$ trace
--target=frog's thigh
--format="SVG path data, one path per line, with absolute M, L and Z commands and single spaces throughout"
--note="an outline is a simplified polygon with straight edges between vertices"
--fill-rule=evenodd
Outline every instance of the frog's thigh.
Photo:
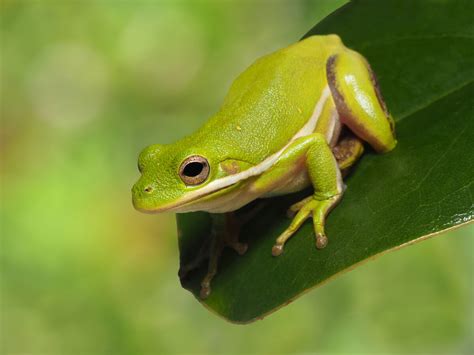
M 306 137 L 307 148 L 305 155 L 305 163 L 309 176 L 311 182 L 314 188 L 314 192 L 311 198 L 307 198 L 297 204 L 299 211 L 293 219 L 289 227 L 277 238 L 276 243 L 272 250 L 274 256 L 280 255 L 287 240 L 296 232 L 306 219 L 312 216 L 316 239 L 316 247 L 323 248 L 327 243 L 327 239 L 324 231 L 325 217 L 340 199 L 344 188 L 339 168 L 335 158 L 323 135 L 316 133 Z
M 366 141 L 378 152 L 386 152 L 392 150 L 396 144 L 393 121 L 381 96 L 375 76 L 366 60 L 358 53 L 350 50 L 346 50 L 329 58 L 326 67 L 328 83 L 342 123 L 348 126 L 357 136 Z
M 311 182 L 314 188 L 314 198 L 318 200 L 323 200 L 335 195 L 342 193 L 343 189 L 343 184 L 338 164 L 333 154 L 323 135 L 316 133 L 312 135 L 312 143 L 309 147 L 306 153 L 306 165 Z

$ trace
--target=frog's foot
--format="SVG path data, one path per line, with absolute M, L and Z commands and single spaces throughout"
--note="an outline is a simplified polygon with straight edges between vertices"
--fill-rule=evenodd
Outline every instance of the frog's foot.
M 298 211 L 290 225 L 276 240 L 276 242 L 272 249 L 272 256 L 278 256 L 282 254 L 284 246 L 287 241 L 301 226 L 308 218 L 312 217 L 316 240 L 316 247 L 320 249 L 324 248 L 329 243 L 324 230 L 325 220 L 326 216 L 339 200 L 342 194 L 337 194 L 330 197 L 322 198 L 315 195 L 304 199 L 290 207 L 289 211 Z
M 312 201 L 313 197 L 311 196 L 308 197 L 290 206 L 287 211 L 287 217 L 290 218 L 294 218 L 297 213 L 297 212 L 301 210 L 303 206 L 305 206 L 308 202 Z
M 350 169 L 358 160 L 364 151 L 363 141 L 348 130 L 338 142 L 336 146 L 332 148 L 332 152 L 336 160 L 341 171 L 342 176 L 346 176 Z
M 230 247 L 240 255 L 244 255 L 248 248 L 248 244 L 239 242 L 239 236 L 242 223 L 243 224 L 241 219 L 237 219 L 236 215 L 233 213 L 226 213 L 226 231 L 224 237 L 224 246 Z
M 244 255 L 248 248 L 247 244 L 242 243 L 238 242 L 234 242 L 230 244 L 221 240 L 216 241 L 216 245 L 212 248 L 210 257 L 209 258 L 208 271 L 206 275 L 201 282 L 200 298 L 204 299 L 208 298 L 211 293 L 211 283 L 213 279 L 217 273 L 218 269 L 218 263 L 223 249 L 228 246 L 235 250 L 239 255 Z
M 204 299 L 208 298 L 211 292 L 211 282 L 214 277 L 217 273 L 218 266 L 218 262 L 224 246 L 222 239 L 217 236 L 213 236 L 213 242 L 211 246 L 210 254 L 209 259 L 208 269 L 207 273 L 201 282 L 200 298 Z
M 240 255 L 244 255 L 249 246 L 245 243 L 241 243 L 238 239 L 241 225 L 233 213 L 226 213 L 223 220 L 221 215 L 213 218 L 214 222 L 213 227 L 209 258 L 208 271 L 206 275 L 201 282 L 200 299 L 206 299 L 211 294 L 211 284 L 212 280 L 217 273 L 218 268 L 218 264 L 222 251 L 226 247 L 230 247 Z

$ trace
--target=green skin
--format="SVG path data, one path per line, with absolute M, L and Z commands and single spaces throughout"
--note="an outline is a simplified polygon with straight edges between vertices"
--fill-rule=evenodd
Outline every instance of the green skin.
M 347 127 L 356 136 L 355 141 L 365 141 L 380 153 L 391 151 L 396 145 L 393 121 L 382 99 L 374 76 L 367 62 L 360 54 L 345 47 L 337 35 L 313 36 L 257 60 L 235 80 L 220 110 L 195 133 L 169 145 L 152 145 L 143 150 L 139 158 L 139 169 L 142 175 L 133 188 L 133 204 L 138 210 L 146 212 L 177 212 L 206 211 L 218 214 L 234 211 L 254 200 L 298 191 L 312 185 L 314 189 L 313 195 L 289 208 L 296 213 L 291 224 L 278 238 L 271 252 L 276 256 L 281 254 L 285 243 L 307 218 L 312 217 L 317 247 L 322 249 L 327 243 L 324 227 L 325 217 L 340 199 L 344 190 L 340 169 L 350 167 L 362 153 L 362 144 L 355 145 L 355 149 L 345 151 L 343 161 L 336 160 L 333 152 L 340 141 L 341 127 Z M 215 272 L 215 267 L 203 282 L 204 296 L 208 295 L 210 280 Z M 241 245 L 233 238 L 228 244 L 242 251 Z

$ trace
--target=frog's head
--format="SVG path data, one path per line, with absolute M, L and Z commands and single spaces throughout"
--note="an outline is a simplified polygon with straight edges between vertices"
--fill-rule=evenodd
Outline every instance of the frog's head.
M 170 211 L 175 212 L 185 212 L 197 210 L 206 210 L 215 203 L 216 199 L 237 188 L 243 181 L 239 176 L 241 172 L 249 167 L 248 163 L 229 159 L 221 160 L 212 158 L 213 154 L 202 149 L 196 148 L 186 149 L 180 146 L 180 141 L 170 145 L 153 145 L 146 148 L 139 155 L 138 168 L 142 175 L 132 189 L 133 203 L 136 209 L 149 213 Z

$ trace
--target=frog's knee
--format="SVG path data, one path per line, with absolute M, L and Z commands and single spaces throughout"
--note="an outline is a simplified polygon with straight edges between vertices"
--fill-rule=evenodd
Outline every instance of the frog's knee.
M 325 137 L 323 134 L 316 132 L 311 135 L 312 146 L 315 145 L 327 145 L 327 142 Z
M 332 44 L 336 44 L 338 45 L 342 44 L 342 41 L 340 37 L 336 34 L 330 34 L 326 36 L 327 40 Z
M 386 152 L 392 150 L 396 144 L 394 137 L 394 124 L 383 99 L 375 75 L 364 57 L 358 53 L 351 50 L 343 52 L 330 57 L 327 62 L 326 74 L 331 93 L 342 123 L 349 127 L 357 136 L 367 142 L 378 152 Z
M 316 155 L 321 154 L 317 152 L 325 152 L 330 150 L 328 143 L 325 136 L 323 134 L 319 133 L 313 133 L 311 136 L 311 143 L 308 147 L 306 154 L 307 157 L 314 157 L 315 153 Z

